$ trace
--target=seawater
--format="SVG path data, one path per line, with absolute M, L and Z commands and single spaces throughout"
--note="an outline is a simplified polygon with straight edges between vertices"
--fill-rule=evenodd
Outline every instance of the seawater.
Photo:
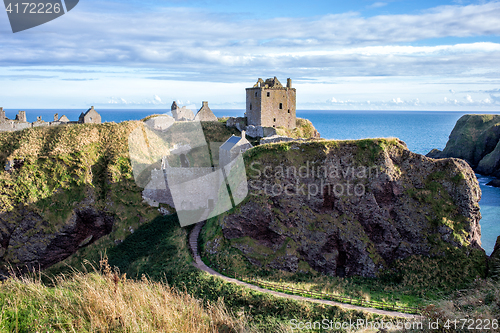
M 388 137 L 396 137 L 404 141 L 410 150 L 416 153 L 425 154 L 434 148 L 442 150 L 445 146 L 449 136 L 457 120 L 464 114 L 479 113 L 483 114 L 488 112 L 399 111 L 336 111 L 298 110 L 296 116 L 309 119 L 320 133 L 323 138 L 340 140 Z M 492 178 L 477 175 L 482 192 L 482 198 L 480 202 L 481 211 L 482 245 L 487 254 L 491 254 L 497 237 L 500 233 L 500 189 L 485 185 Z M 152 114 L 158 114 L 169 113 L 168 109 L 98 109 L 104 122 L 119 122 L 129 120 L 138 120 Z M 82 110 L 67 109 L 53 110 L 31 110 L 26 110 L 27 120 L 31 122 L 35 121 L 37 116 L 42 116 L 43 121 L 52 121 L 54 113 L 61 115 L 65 114 L 70 120 L 77 120 Z M 219 117 L 226 116 L 243 116 L 245 110 L 221 110 L 213 109 L 215 115 Z M 6 109 L 6 116 L 12 120 L 15 116 L 17 110 Z

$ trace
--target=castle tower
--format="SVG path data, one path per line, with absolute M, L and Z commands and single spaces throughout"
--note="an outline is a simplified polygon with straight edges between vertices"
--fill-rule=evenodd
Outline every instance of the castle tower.
M 260 78 L 252 88 L 246 88 L 246 110 L 247 124 L 251 125 L 267 127 L 283 127 L 291 129 L 296 128 L 296 89 L 292 87 L 292 82 L 290 78 L 287 79 L 287 86 L 284 88 L 277 78 L 275 77 L 264 81 Z
M 59 120 L 58 113 L 55 113 L 54 116 L 54 122 L 58 122 Z
M 6 122 L 5 121 L 5 112 L 3 108 L 4 107 L 0 107 L 0 123 Z
M 26 113 L 25 111 L 18 111 L 18 115 L 16 115 L 16 120 L 20 122 L 27 122 Z

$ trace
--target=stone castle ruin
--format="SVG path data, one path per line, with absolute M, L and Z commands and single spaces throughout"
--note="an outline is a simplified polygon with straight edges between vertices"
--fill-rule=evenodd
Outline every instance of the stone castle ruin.
M 38 116 L 36 121 L 31 123 L 27 122 L 26 111 L 19 111 L 14 120 L 8 119 L 5 115 L 4 107 L 0 107 L 0 131 L 16 131 L 21 130 L 29 128 L 60 125 L 63 124 L 69 124 L 88 123 L 101 124 L 101 117 L 99 113 L 98 113 L 93 106 L 84 113 L 82 112 L 80 116 L 78 121 L 71 121 L 64 115 L 59 117 L 58 113 L 54 114 L 53 122 L 46 122 L 42 120 L 41 116 Z
M 292 87 L 292 80 L 288 78 L 286 87 L 282 86 L 277 77 L 270 78 L 265 81 L 259 78 L 256 84 L 251 88 L 246 88 L 246 111 L 247 125 L 267 127 L 284 127 L 290 129 L 296 128 L 296 89 Z
M 202 101 L 202 106 L 199 110 L 195 116 L 192 110 L 186 108 L 186 106 L 179 107 L 175 100 L 172 104 L 171 109 L 172 115 L 176 122 L 177 121 L 217 121 L 217 118 L 211 110 L 208 105 L 207 101 Z

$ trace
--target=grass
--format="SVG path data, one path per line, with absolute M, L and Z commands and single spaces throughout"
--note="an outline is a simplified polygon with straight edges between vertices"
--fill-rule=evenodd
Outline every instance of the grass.
M 296 228 L 290 226 L 284 227 L 279 222 L 294 218 L 298 214 L 306 216 L 314 213 L 306 208 L 291 208 L 286 201 L 279 198 L 271 198 L 263 195 L 247 199 L 259 205 L 269 205 L 273 221 L 272 230 L 286 237 L 280 249 L 268 247 L 249 237 L 245 237 L 228 240 L 222 234 L 221 223 L 227 223 L 224 216 L 210 219 L 201 233 L 200 247 L 203 259 L 207 265 L 218 271 L 250 278 L 256 277 L 261 281 L 281 284 L 294 288 L 326 293 L 410 307 L 423 307 L 459 289 L 465 288 L 475 279 L 485 277 L 485 257 L 483 252 L 477 249 L 457 248 L 437 238 L 437 227 L 444 224 L 450 227 L 458 244 L 469 245 L 463 237 L 466 222 L 448 193 L 449 189 L 458 190 L 465 184 L 464 176 L 454 165 L 444 165 L 441 172 L 432 172 L 426 177 L 421 178 L 424 188 L 410 191 L 408 198 L 413 200 L 417 211 L 429 216 L 433 223 L 429 223 L 429 245 L 435 250 L 430 257 L 417 255 L 387 264 L 379 273 L 378 278 L 350 277 L 343 278 L 323 275 L 311 268 L 307 262 L 299 260 L 298 269 L 295 273 L 269 269 L 267 265 L 287 254 L 296 255 L 297 247 L 291 239 Z M 324 141 L 299 143 L 282 143 L 258 146 L 244 154 L 247 166 L 257 161 L 260 168 L 279 165 L 296 166 L 304 165 L 306 160 L 312 165 L 321 165 L 328 157 L 330 151 L 352 157 L 354 164 L 378 166 L 386 150 L 402 149 L 401 143 L 396 139 L 373 139 L 369 140 Z M 321 232 L 329 225 L 346 219 L 343 215 L 336 218 L 323 214 L 316 214 L 314 220 L 304 224 L 306 230 Z M 259 172 L 249 167 L 246 174 L 251 178 L 259 178 Z M 357 226 L 361 229 L 358 222 L 350 219 L 347 225 Z M 407 171 L 395 167 L 394 170 L 400 175 Z M 226 214 L 239 214 L 239 207 Z M 344 232 L 352 232 L 357 237 L 355 232 L 342 226 Z M 361 240 L 370 244 L 369 239 Z
M 159 332 L 183 332 L 187 333 L 202 332 L 246 332 L 246 320 L 244 315 L 237 316 L 230 312 L 221 299 L 215 302 L 203 302 L 194 298 L 186 293 L 162 283 L 153 281 L 144 276 L 139 280 L 129 279 L 117 270 L 112 270 L 106 259 L 102 259 L 100 269 L 88 273 L 76 272 L 70 276 L 58 276 L 52 282 L 52 287 L 42 283 L 40 276 L 13 277 L 0 285 L 0 306 L 2 310 L 0 317 L 0 332 Z
M 341 321 L 363 319 L 373 320 L 379 317 L 356 311 L 274 297 L 226 282 L 194 269 L 187 245 L 188 228 L 180 228 L 176 215 L 160 217 L 157 210 L 142 203 L 141 189 L 135 185 L 128 155 L 127 136 L 139 122 L 127 122 L 119 124 L 80 125 L 33 129 L 9 133 L 0 133 L 0 163 L 12 159 L 24 159 L 24 166 L 10 174 L 0 173 L 0 210 L 3 217 L 16 212 L 20 203 L 44 218 L 52 232 L 65 223 L 74 208 L 89 204 L 86 199 L 93 198 L 92 206 L 114 215 L 116 221 L 110 234 L 83 248 L 62 262 L 45 271 L 51 278 L 11 279 L 0 286 L 1 322 L 5 331 L 32 331 L 39 328 L 48 331 L 104 331 L 116 332 L 191 331 L 190 320 L 206 331 L 232 332 L 244 328 L 251 331 L 266 332 L 288 331 L 289 320 L 316 321 L 326 318 Z M 418 267 L 441 274 L 445 269 L 433 270 L 439 262 L 416 263 L 400 263 L 401 267 L 408 268 L 408 274 L 390 274 L 379 280 L 360 278 L 331 278 L 315 274 L 304 261 L 298 265 L 304 273 L 289 275 L 262 270 L 259 274 L 264 279 L 321 290 L 329 290 L 371 299 L 404 304 L 426 304 L 415 290 L 422 290 L 432 283 L 432 276 L 423 276 Z M 298 164 L 308 159 L 322 160 L 330 148 L 339 147 L 339 142 L 311 142 L 301 145 L 301 153 L 297 154 L 294 143 L 264 145 L 248 151 L 245 158 L 258 157 L 270 162 L 286 157 Z M 220 252 L 217 261 L 209 263 L 219 269 L 244 269 L 248 263 L 237 249 L 229 248 L 228 252 Z M 226 128 L 223 123 L 210 122 L 202 124 L 208 142 L 223 142 L 232 134 L 239 134 L 238 130 Z M 99 274 L 91 267 L 100 265 L 101 253 L 107 253 L 110 265 L 119 268 Z M 211 241 L 220 235 L 220 230 L 212 229 Z M 451 275 L 446 282 L 452 284 L 461 276 Z M 15 225 L 23 216 L 15 216 L 8 222 Z M 168 292 L 172 295 L 168 303 L 162 303 Z M 74 273 L 75 267 L 91 273 Z M 378 141 L 378 144 L 393 145 L 392 141 Z M 375 146 L 373 155 L 367 154 L 369 159 L 377 158 Z M 131 314 L 129 309 L 136 310 L 142 316 Z M 484 299 L 496 298 L 485 293 Z M 192 303 L 196 313 L 188 309 Z M 436 299 L 445 294 L 436 292 Z M 170 311 L 171 317 L 165 312 L 164 307 Z M 452 268 L 457 273 L 463 268 Z M 370 146 L 357 148 L 370 150 Z M 134 294 L 143 293 L 144 297 Z
M 319 138 L 319 134 L 311 122 L 307 119 L 297 118 L 296 121 L 296 128 L 292 129 L 288 129 L 283 127 L 278 127 L 276 130 L 277 135 L 285 136 L 295 138 Z
M 426 317 L 423 324 L 423 330 L 409 330 L 405 332 L 443 332 L 447 333 L 478 332 L 500 332 L 500 281 L 491 279 L 478 279 L 467 289 L 457 291 L 427 306 L 423 313 Z M 434 323 L 434 329 L 429 329 L 429 323 Z
M 110 265 L 116 267 L 130 279 L 140 280 L 144 274 L 150 281 L 161 281 L 179 290 L 185 291 L 195 298 L 211 304 L 223 299 L 226 307 L 232 313 L 244 313 L 248 327 L 257 332 L 288 332 L 288 324 L 291 319 L 310 321 L 315 321 L 327 318 L 341 321 L 351 319 L 368 319 L 372 320 L 379 317 L 357 311 L 348 311 L 335 307 L 298 301 L 276 297 L 251 290 L 225 281 L 198 270 L 191 265 L 192 259 L 189 252 L 187 239 L 190 228 L 180 228 L 176 215 L 159 217 L 149 223 L 143 225 L 119 245 L 107 250 Z M 80 267 L 84 264 L 87 270 L 92 270 L 90 265 L 82 261 L 76 261 L 77 256 L 73 256 L 61 264 L 46 271 L 50 275 L 70 274 L 73 267 Z M 50 283 L 50 279 L 45 282 Z

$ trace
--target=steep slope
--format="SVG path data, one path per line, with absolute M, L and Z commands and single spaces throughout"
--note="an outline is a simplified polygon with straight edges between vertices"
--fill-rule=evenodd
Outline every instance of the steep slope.
M 44 128 L 36 128 L 0 134 L 0 163 L 14 166 L 0 173 L 0 271 L 5 275 L 8 263 L 22 270 L 43 269 L 69 256 L 80 248 L 92 243 L 105 235 L 112 233 L 108 241 L 123 239 L 142 223 L 157 216 L 159 212 L 142 203 L 141 189 L 135 186 L 128 156 L 127 136 L 140 122 L 125 122 L 120 124 L 111 123 L 101 124 L 64 125 Z
M 442 151 L 435 149 L 427 154 L 428 157 L 437 158 L 441 158 L 452 157 L 464 159 L 470 164 L 473 169 L 482 174 L 500 177 L 500 115 L 475 115 L 463 115 L 457 122 L 449 137 L 446 148 Z
M 10 265 L 22 271 L 48 267 L 75 253 L 85 259 L 99 259 L 95 255 L 121 242 L 142 224 L 150 221 L 160 214 L 158 209 L 143 203 L 142 188 L 137 186 L 133 176 L 129 153 L 128 136 L 133 130 L 142 125 L 140 121 L 118 123 L 66 125 L 27 129 L 22 131 L 0 133 L 0 164 L 5 167 L 0 172 L 0 276 L 7 274 Z M 220 122 L 201 122 L 207 142 L 223 142 L 233 134 L 240 133 L 235 129 L 230 129 Z M 91 257 L 85 247 L 95 242 Z
M 348 276 L 357 275 L 373 277 L 389 267 L 394 261 L 416 255 L 440 256 L 450 249 L 466 249 L 470 260 L 479 262 L 478 275 L 484 274 L 486 258 L 480 246 L 479 203 L 481 193 L 475 175 L 467 163 L 458 159 L 433 160 L 409 151 L 404 143 L 396 139 L 376 139 L 353 141 L 320 141 L 300 144 L 296 142 L 263 145 L 249 150 L 245 155 L 250 194 L 246 201 L 233 211 L 210 220 L 204 232 L 205 245 L 204 252 L 205 257 L 216 256 L 228 247 L 237 249 L 255 267 L 296 272 L 316 271 L 335 276 Z M 239 265 L 228 258 L 228 265 Z

